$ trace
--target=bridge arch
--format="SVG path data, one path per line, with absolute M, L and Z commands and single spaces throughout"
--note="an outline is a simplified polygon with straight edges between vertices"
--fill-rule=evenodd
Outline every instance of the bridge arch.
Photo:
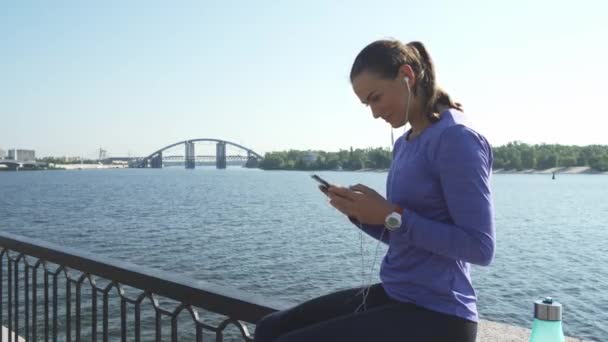
M 227 145 L 231 145 L 247 152 L 248 158 L 247 164 L 254 160 L 257 166 L 257 162 L 263 158 L 262 156 L 251 149 L 239 144 L 221 139 L 209 138 L 198 138 L 196 139 L 190 139 L 174 143 L 161 148 L 142 159 L 139 163 L 138 167 L 148 167 L 152 162 L 152 167 L 155 168 L 159 167 L 159 159 L 162 164 L 162 152 L 166 150 L 182 144 L 186 146 L 186 168 L 194 168 L 194 158 L 195 156 L 193 144 L 196 142 L 216 142 L 217 159 L 216 164 L 218 168 L 225 168 L 226 163 L 225 146 Z

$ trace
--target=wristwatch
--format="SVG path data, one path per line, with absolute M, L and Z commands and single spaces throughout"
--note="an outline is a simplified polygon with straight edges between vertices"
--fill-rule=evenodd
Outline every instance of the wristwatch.
M 399 207 L 397 207 L 397 208 L 386 216 L 384 225 L 387 230 L 392 231 L 393 231 L 401 227 L 402 223 L 402 219 L 401 219 L 403 211 L 404 210 Z

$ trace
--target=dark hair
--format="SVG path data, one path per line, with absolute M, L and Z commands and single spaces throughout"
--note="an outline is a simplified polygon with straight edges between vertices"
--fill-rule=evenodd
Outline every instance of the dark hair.
M 406 45 L 397 40 L 378 40 L 366 46 L 357 56 L 351 68 L 350 77 L 351 82 L 360 74 L 364 71 L 367 71 L 375 73 L 382 78 L 393 79 L 398 75 L 399 70 L 404 64 L 408 64 L 413 70 L 416 80 L 416 84 L 412 91 L 414 95 L 421 96 L 424 102 L 424 111 L 428 114 L 431 121 L 435 121 L 439 120 L 439 106 L 446 106 L 462 111 L 462 104 L 454 102 L 444 90 L 437 86 L 433 61 L 422 43 L 417 41 L 411 42 Z

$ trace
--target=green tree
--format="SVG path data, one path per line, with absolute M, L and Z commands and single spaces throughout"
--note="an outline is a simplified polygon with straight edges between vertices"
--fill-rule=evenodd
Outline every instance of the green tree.
M 574 166 L 587 166 L 600 171 L 608 171 L 608 146 L 598 145 L 591 145 L 582 147 L 551 144 L 530 145 L 516 141 L 505 145 L 493 147 L 494 162 L 492 166 L 496 169 L 500 168 L 521 170 L 526 169 L 547 169 L 561 166 L 565 167 Z M 351 148 L 347 150 L 342 149 L 337 152 L 291 150 L 282 152 L 269 152 L 258 166 L 263 169 L 332 170 L 341 167 L 346 170 L 357 170 L 365 168 L 384 169 L 390 167 L 392 156 L 390 150 L 381 148 L 355 149 Z M 314 153 L 318 156 L 315 162 L 309 163 L 307 158 L 310 153 Z
M 376 149 L 371 149 L 368 153 L 369 167 L 377 169 L 385 169 L 390 167 L 391 161 L 391 151 L 380 148 Z
M 608 171 L 608 153 L 592 156 L 589 162 L 592 168 L 602 172 Z
M 264 158 L 263 159 L 260 164 L 260 168 L 270 170 L 275 170 L 284 168 L 284 160 L 281 152 L 272 152 L 270 153 L 266 153 Z
M 538 162 L 538 168 L 542 170 L 543 169 L 547 169 L 556 167 L 557 165 L 558 158 L 556 154 L 543 154 L 539 157 Z
M 536 150 L 532 147 L 527 145 L 522 149 L 520 154 L 521 158 L 522 166 L 525 169 L 535 169 L 537 166 Z

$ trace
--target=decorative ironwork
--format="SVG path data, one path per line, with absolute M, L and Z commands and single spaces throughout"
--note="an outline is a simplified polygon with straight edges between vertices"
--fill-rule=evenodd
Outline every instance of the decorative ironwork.
M 252 340 L 250 329 L 262 316 L 287 306 L 282 303 L 243 293 L 235 289 L 221 287 L 124 262 L 119 262 L 37 240 L 0 232 L 0 321 L 9 331 L 8 342 L 22 338 L 28 341 L 102 341 L 117 340 L 196 341 L 208 340 L 212 334 L 215 341 Z M 114 307 L 112 301 L 119 301 L 119 308 Z M 192 326 L 191 329 L 178 329 L 184 326 Z M 168 328 L 163 319 L 170 322 Z

